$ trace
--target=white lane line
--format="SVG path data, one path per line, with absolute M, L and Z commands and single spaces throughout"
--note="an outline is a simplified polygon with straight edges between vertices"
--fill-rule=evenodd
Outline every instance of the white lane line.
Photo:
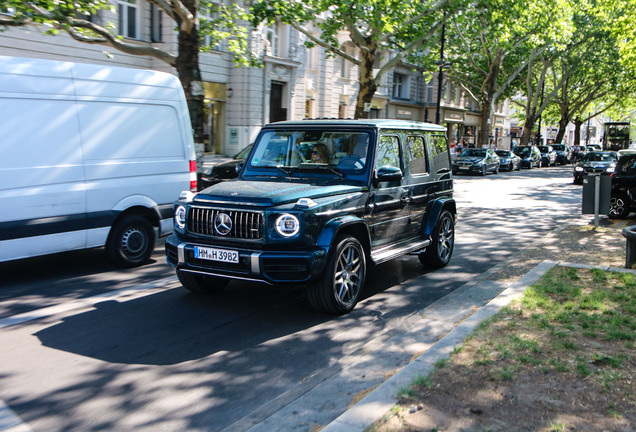
M 178 283 L 177 276 L 171 276 L 148 283 L 140 285 L 107 292 L 96 296 L 80 299 L 24 313 L 1 319 L 0 320 L 0 329 L 7 327 L 69 311 L 75 309 L 94 305 L 105 300 L 111 299 L 121 301 L 127 301 L 154 294 L 174 288 L 172 285 Z
M 9 408 L 1 399 L 0 401 L 0 431 L 5 432 L 32 432 L 32 429 L 28 425 L 24 424 L 14 411 Z

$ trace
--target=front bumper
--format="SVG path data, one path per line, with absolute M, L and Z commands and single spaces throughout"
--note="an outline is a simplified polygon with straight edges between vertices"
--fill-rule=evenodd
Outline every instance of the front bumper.
M 178 271 L 185 271 L 233 279 L 256 281 L 269 284 L 290 283 L 304 283 L 316 280 L 322 275 L 326 262 L 328 251 L 322 248 L 316 248 L 304 251 L 274 251 L 247 249 L 232 247 L 220 246 L 219 249 L 229 249 L 237 251 L 239 255 L 239 263 L 229 263 L 195 258 L 194 253 L 195 246 L 214 247 L 209 245 L 200 245 L 180 241 L 174 234 L 166 239 L 166 257 L 168 264 Z
M 474 174 L 481 173 L 484 167 L 483 165 L 475 166 L 477 165 L 465 166 L 458 166 L 456 165 L 452 168 L 454 173 L 463 173 Z

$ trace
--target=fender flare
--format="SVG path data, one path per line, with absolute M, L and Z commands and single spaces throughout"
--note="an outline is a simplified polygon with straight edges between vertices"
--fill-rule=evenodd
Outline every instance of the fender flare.
M 364 247 L 368 247 L 370 244 L 370 238 L 367 226 L 363 219 L 359 217 L 351 215 L 347 215 L 334 218 L 325 223 L 316 241 L 316 246 L 328 250 L 333 244 L 333 243 L 340 232 L 348 227 L 359 227 L 365 231 L 366 238 L 360 240 Z
M 443 210 L 449 210 L 455 219 L 456 217 L 456 203 L 453 198 L 443 197 L 430 202 L 426 212 L 427 216 L 428 215 L 426 219 L 422 221 L 421 231 L 426 235 L 431 235 Z

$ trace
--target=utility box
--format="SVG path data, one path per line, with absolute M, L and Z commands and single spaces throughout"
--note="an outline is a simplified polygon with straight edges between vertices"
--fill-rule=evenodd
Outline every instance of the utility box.
M 584 178 L 583 183 L 582 210 L 582 214 L 595 214 L 595 203 L 598 195 L 598 214 L 608 214 L 610 207 L 611 183 L 611 176 L 607 175 L 589 175 Z M 599 182 L 598 193 L 596 185 L 597 180 Z

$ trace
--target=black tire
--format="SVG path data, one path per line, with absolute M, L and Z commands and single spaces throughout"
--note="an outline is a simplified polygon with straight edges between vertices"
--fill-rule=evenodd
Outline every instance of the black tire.
M 366 274 L 366 259 L 364 250 L 361 244 L 354 236 L 344 236 L 336 240 L 336 244 L 329 256 L 322 278 L 307 288 L 307 296 L 312 307 L 316 310 L 333 314 L 344 314 L 351 311 L 358 301 L 364 285 Z
M 481 170 L 480 175 L 482 176 L 486 176 L 487 172 L 486 166 L 484 165 Z
M 440 268 L 446 266 L 451 259 L 454 246 L 454 216 L 448 211 L 443 211 L 438 220 L 431 237 L 432 244 L 422 253 L 417 256 L 422 264 L 431 267 Z
M 500 169 L 500 167 L 501 166 L 497 165 L 495 167 L 494 173 L 495 175 L 499 173 Z
M 112 262 L 121 267 L 133 267 L 138 266 L 148 261 L 155 247 L 155 234 L 152 224 L 145 218 L 138 215 L 129 215 L 116 222 L 111 229 L 105 248 L 107 255 Z
M 626 193 L 622 192 L 616 192 L 611 194 L 610 201 L 610 209 L 608 215 L 609 218 L 618 219 L 622 219 L 627 218 L 630 212 L 630 202 L 629 198 Z
M 220 292 L 229 282 L 228 279 L 211 276 L 180 271 L 177 271 L 177 276 L 181 284 L 190 291 L 199 294 L 211 294 Z

